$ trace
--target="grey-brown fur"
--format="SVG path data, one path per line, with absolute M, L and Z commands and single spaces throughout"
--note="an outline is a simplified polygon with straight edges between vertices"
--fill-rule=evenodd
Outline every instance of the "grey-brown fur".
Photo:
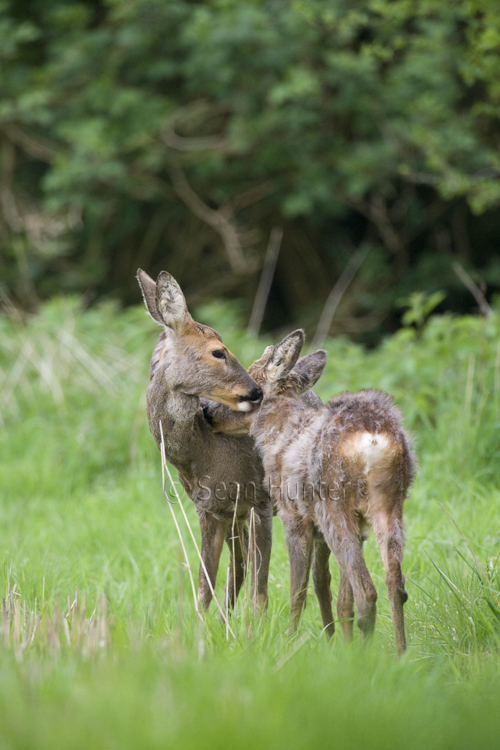
M 372 528 L 383 557 L 398 655 L 406 649 L 403 606 L 407 599 L 401 567 L 404 545 L 403 504 L 416 470 L 416 462 L 410 440 L 403 428 L 401 415 L 388 394 L 375 390 L 341 394 L 322 406 L 305 404 L 300 395 L 318 380 L 326 362 L 326 352 L 319 351 L 297 360 L 304 341 L 303 331 L 296 331 L 275 347 L 269 347 L 261 358 L 248 369 L 263 391 L 263 402 L 256 414 L 235 416 L 240 422 L 240 432 L 249 429 L 263 458 L 266 481 L 278 506 L 278 513 L 284 524 L 291 569 L 291 626 L 296 627 L 305 602 L 311 563 L 313 568 L 313 580 L 326 633 L 330 637 L 334 631 L 330 586 L 329 557 L 331 550 L 339 564 L 340 578 L 337 612 L 344 638 L 351 640 L 355 603 L 358 613 L 358 625 L 363 635 L 372 634 L 375 625 L 377 593 L 362 555 L 362 544 L 367 526 Z
M 217 332 L 194 321 L 189 314 L 180 287 L 168 273 L 162 272 L 156 282 L 139 269 L 138 278 L 147 308 L 153 318 L 164 327 L 152 357 L 147 402 L 149 427 L 159 449 L 161 444 L 160 421 L 162 425 L 167 460 L 176 467 L 184 489 L 195 504 L 200 523 L 202 543 L 201 554 L 214 587 L 224 539 L 230 549 L 231 559 L 227 594 L 231 607 L 244 579 L 248 533 L 246 524 L 251 508 L 255 508 L 256 522 L 257 570 L 253 570 L 252 590 L 255 594 L 256 606 L 267 606 L 267 586 L 272 534 L 272 510 L 270 498 L 263 485 L 263 471 L 260 457 L 255 450 L 253 437 L 236 437 L 214 433 L 204 413 L 216 400 L 236 409 L 241 403 L 260 402 L 261 392 L 242 366 L 226 348 Z M 199 597 L 204 607 L 208 607 L 212 597 L 209 586 L 200 565 L 199 582 Z M 232 527 L 238 484 L 239 490 L 234 540 L 232 538 Z M 211 354 L 215 350 L 224 352 L 224 360 L 217 359 Z M 236 556 L 232 560 L 233 545 Z

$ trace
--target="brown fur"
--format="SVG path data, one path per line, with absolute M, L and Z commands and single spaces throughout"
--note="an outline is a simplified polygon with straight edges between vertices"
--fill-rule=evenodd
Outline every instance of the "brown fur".
M 176 468 L 185 491 L 195 504 L 200 523 L 202 543 L 201 553 L 214 588 L 224 539 L 230 550 L 230 575 L 226 595 L 232 607 L 244 579 L 248 536 L 247 520 L 253 507 L 256 515 L 257 568 L 252 570 L 252 588 L 255 606 L 267 607 L 267 585 L 272 533 L 272 508 L 269 494 L 264 490 L 262 464 L 251 437 L 235 437 L 213 433 L 204 412 L 215 405 L 209 398 L 236 409 L 243 401 L 257 405 L 262 393 L 243 367 L 227 349 L 216 331 L 195 322 L 190 315 L 179 286 L 169 274 L 162 272 L 156 283 L 140 269 L 138 277 L 147 309 L 153 318 L 164 327 L 152 357 L 147 402 L 149 427 L 159 449 L 161 444 L 160 421 L 162 425 L 167 460 Z M 209 585 L 200 565 L 199 582 L 199 597 L 204 607 L 208 607 L 212 597 Z M 239 493 L 233 539 L 232 528 L 238 486 Z M 224 358 L 217 358 L 212 355 L 213 350 L 223 351 Z
M 278 506 L 278 513 L 284 524 L 291 569 L 291 627 L 297 626 L 305 602 L 311 564 L 313 568 L 313 580 L 326 633 L 330 637 L 334 631 L 328 559 L 331 550 L 341 568 L 337 612 L 344 638 L 351 640 L 355 603 L 358 611 L 358 625 L 364 637 L 370 635 L 375 627 L 377 593 L 361 552 L 367 526 L 373 529 L 384 563 L 398 655 L 406 649 L 403 606 L 407 599 L 401 567 L 404 545 L 403 504 L 416 469 L 416 462 L 409 437 L 403 429 L 401 415 L 388 394 L 374 390 L 341 394 L 323 405 L 304 403 L 301 394 L 319 379 L 326 362 L 326 353 L 319 351 L 297 361 L 303 342 L 303 333 L 298 331 L 285 338 L 277 347 L 270 347 L 248 370 L 263 390 L 264 396 L 260 410 L 250 415 L 235 415 L 232 421 L 239 421 L 240 432 L 249 429 L 263 458 L 266 481 Z M 219 423 L 215 429 L 224 430 L 224 423 Z

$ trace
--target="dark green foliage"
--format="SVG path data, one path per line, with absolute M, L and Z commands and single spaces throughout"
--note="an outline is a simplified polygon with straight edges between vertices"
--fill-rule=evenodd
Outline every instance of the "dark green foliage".
M 188 2 L 184 0 L 27 0 L 22 3 L 5 0 L 0 4 L 1 59 L 0 112 L 2 201 L 0 273 L 13 297 L 27 307 L 58 290 L 119 295 L 124 302 L 139 298 L 132 276 L 138 264 L 153 273 L 166 267 L 176 276 L 194 304 L 223 292 L 252 301 L 269 231 L 275 224 L 284 226 L 284 240 L 265 325 L 272 328 L 295 319 L 314 327 L 325 299 L 355 247 L 364 242 L 372 248 L 359 275 L 341 303 L 334 329 L 356 335 L 395 327 L 400 314 L 395 300 L 416 290 L 448 291 L 443 307 L 467 310 L 475 303 L 451 270 L 452 257 L 477 270 L 492 290 L 500 286 L 497 241 L 500 225 L 499 135 L 500 15 L 494 2 L 463 0 L 456 2 L 395 0 L 287 2 L 277 0 Z

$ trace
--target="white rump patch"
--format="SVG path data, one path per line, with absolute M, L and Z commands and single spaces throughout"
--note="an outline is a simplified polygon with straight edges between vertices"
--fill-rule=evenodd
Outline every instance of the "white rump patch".
M 242 401 L 244 402 L 240 402 L 237 406 L 237 409 L 242 412 L 249 412 L 251 411 L 253 407 L 251 402 L 249 401 Z
M 385 434 L 375 434 L 367 432 L 360 432 L 350 439 L 350 446 L 354 452 L 362 454 L 365 461 L 365 473 L 367 473 L 378 464 L 378 463 L 384 456 L 389 446 L 389 440 Z

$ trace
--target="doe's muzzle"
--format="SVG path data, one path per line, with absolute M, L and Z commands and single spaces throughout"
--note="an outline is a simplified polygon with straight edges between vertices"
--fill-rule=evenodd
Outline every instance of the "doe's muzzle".
M 260 387 L 255 387 L 251 392 L 251 393 L 244 397 L 240 397 L 240 401 L 237 407 L 238 411 L 246 412 L 250 412 L 260 404 L 262 400 L 263 396 L 262 391 Z

